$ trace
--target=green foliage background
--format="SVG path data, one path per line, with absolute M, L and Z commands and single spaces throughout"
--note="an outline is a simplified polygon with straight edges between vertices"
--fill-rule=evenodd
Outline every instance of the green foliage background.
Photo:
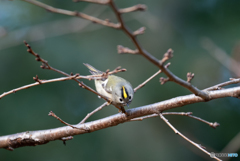
M 42 24 L 56 23 L 62 20 L 66 22 L 73 17 L 52 13 L 38 7 L 22 1 L 14 1 L 0 0 L 0 94 L 15 88 L 35 82 L 31 78 L 37 74 L 42 79 L 49 79 L 63 76 L 57 73 L 39 68 L 40 63 L 35 61 L 33 56 L 27 52 L 22 40 L 26 40 L 41 57 L 49 61 L 50 65 L 68 73 L 72 72 L 84 75 L 90 74 L 83 63 L 88 63 L 101 70 L 114 69 L 118 66 L 127 67 L 127 72 L 118 74 L 131 82 L 134 87 L 138 85 L 158 70 L 155 66 L 140 56 L 124 54 L 117 54 L 116 45 L 122 45 L 133 49 L 135 48 L 130 39 L 121 31 L 92 23 L 76 32 L 64 34 L 65 28 L 74 28 L 69 23 L 53 28 L 45 28 L 46 34 L 43 38 L 43 28 L 38 28 L 28 36 L 31 29 Z M 221 0 L 194 0 L 190 1 L 184 0 L 177 1 L 171 0 L 151 0 L 147 1 L 139 0 L 124 1 L 116 0 L 116 4 L 120 8 L 128 7 L 142 2 L 148 6 L 148 11 L 129 13 L 124 15 L 127 24 L 133 31 L 145 25 L 146 29 L 145 34 L 139 36 L 139 40 L 144 48 L 160 60 L 169 47 L 175 51 L 170 68 L 172 72 L 185 80 L 187 71 L 195 73 L 195 77 L 192 83 L 201 89 L 226 81 L 234 75 L 201 47 L 200 41 L 202 37 L 209 37 L 232 57 L 233 51 L 240 38 L 240 1 L 236 0 L 225 1 Z M 209 157 L 178 136 L 159 118 L 153 118 L 138 122 L 125 123 L 117 126 L 87 134 L 76 136 L 64 146 L 61 141 L 54 141 L 42 146 L 18 148 L 12 152 L 0 148 L 0 160 L 16 160 L 20 161 L 34 160 L 38 161 L 47 160 L 92 160 L 105 161 L 136 160 L 140 161 L 151 160 L 205 160 Z M 73 81 L 67 81 L 41 85 L 6 96 L 0 100 L 0 136 L 26 131 L 47 129 L 63 126 L 60 122 L 53 118 L 48 116 L 48 112 L 52 111 L 66 121 L 73 124 L 77 123 L 86 115 L 104 102 L 92 93 L 81 88 Z M 187 112 L 191 111 L 195 115 L 212 122 L 217 121 L 222 125 L 215 130 L 205 124 L 183 116 L 168 116 L 169 121 L 180 131 L 194 141 L 203 145 L 210 151 L 220 152 L 239 131 L 240 112 L 239 105 L 240 101 L 235 98 L 225 98 L 203 103 L 199 103 L 170 110 Z M 158 76 L 136 93 L 130 108 L 132 108 L 165 100 L 178 96 L 190 94 L 190 92 L 182 87 L 171 82 L 160 85 Z M 99 18 L 106 19 L 116 22 L 114 15 L 108 7 L 86 3 L 74 3 L 70 1 L 51 0 L 43 2 L 56 7 L 76 11 L 85 11 L 92 16 L 101 11 Z M 99 119 L 117 113 L 118 110 L 110 106 L 92 116 L 89 121 Z M 83 81 L 90 86 L 94 87 L 93 81 Z M 54 36 L 53 31 L 58 31 L 63 34 Z M 86 23 L 86 20 L 79 19 L 79 23 Z M 235 160 L 240 158 L 231 158 Z

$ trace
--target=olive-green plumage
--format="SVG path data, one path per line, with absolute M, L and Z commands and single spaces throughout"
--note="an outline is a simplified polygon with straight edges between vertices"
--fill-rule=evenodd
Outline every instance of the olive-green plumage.
M 134 91 L 130 83 L 124 79 L 120 77 L 113 75 L 109 75 L 107 79 L 95 80 L 95 84 L 97 92 L 111 99 L 112 103 L 117 105 L 124 106 L 129 105 L 133 99 Z M 103 72 L 99 70 L 95 69 L 95 68 L 88 64 L 83 64 L 89 69 L 91 74 L 96 75 L 103 74 Z

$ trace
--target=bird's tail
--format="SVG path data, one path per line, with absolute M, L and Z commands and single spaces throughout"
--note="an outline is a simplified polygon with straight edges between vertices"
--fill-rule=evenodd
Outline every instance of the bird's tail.
M 86 63 L 83 63 L 89 70 L 90 73 L 94 75 L 103 74 L 103 72 L 94 68 L 94 67 Z

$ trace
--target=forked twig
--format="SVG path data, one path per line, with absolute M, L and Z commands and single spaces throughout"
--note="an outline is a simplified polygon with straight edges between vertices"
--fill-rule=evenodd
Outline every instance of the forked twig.
M 53 117 L 60 121 L 62 123 L 75 129 L 83 130 L 88 131 L 87 129 L 81 128 L 81 129 L 70 124 L 64 121 L 54 113 L 51 111 L 50 111 L 48 115 Z
M 220 125 L 219 123 L 215 122 L 213 123 L 202 119 L 198 117 L 192 115 L 192 112 L 163 112 L 162 115 L 177 115 L 186 116 L 197 120 L 201 122 L 205 123 L 211 127 L 215 129 L 216 127 Z M 151 114 L 153 115 L 148 115 L 143 117 L 135 118 L 128 121 L 141 121 L 148 118 L 157 117 L 160 115 L 156 114 Z
M 164 117 L 162 113 L 159 113 L 160 118 L 172 129 L 175 133 L 179 135 L 186 140 L 201 150 L 210 156 L 211 154 L 207 151 L 204 149 L 206 148 L 201 145 L 194 142 L 178 131 L 168 120 Z M 219 161 L 221 161 L 221 159 L 220 159 L 215 156 L 213 158 Z

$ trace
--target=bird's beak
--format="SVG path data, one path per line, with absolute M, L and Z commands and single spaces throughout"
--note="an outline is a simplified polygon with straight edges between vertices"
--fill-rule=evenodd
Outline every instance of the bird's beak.
M 129 108 L 129 103 L 127 103 L 127 107 Z

